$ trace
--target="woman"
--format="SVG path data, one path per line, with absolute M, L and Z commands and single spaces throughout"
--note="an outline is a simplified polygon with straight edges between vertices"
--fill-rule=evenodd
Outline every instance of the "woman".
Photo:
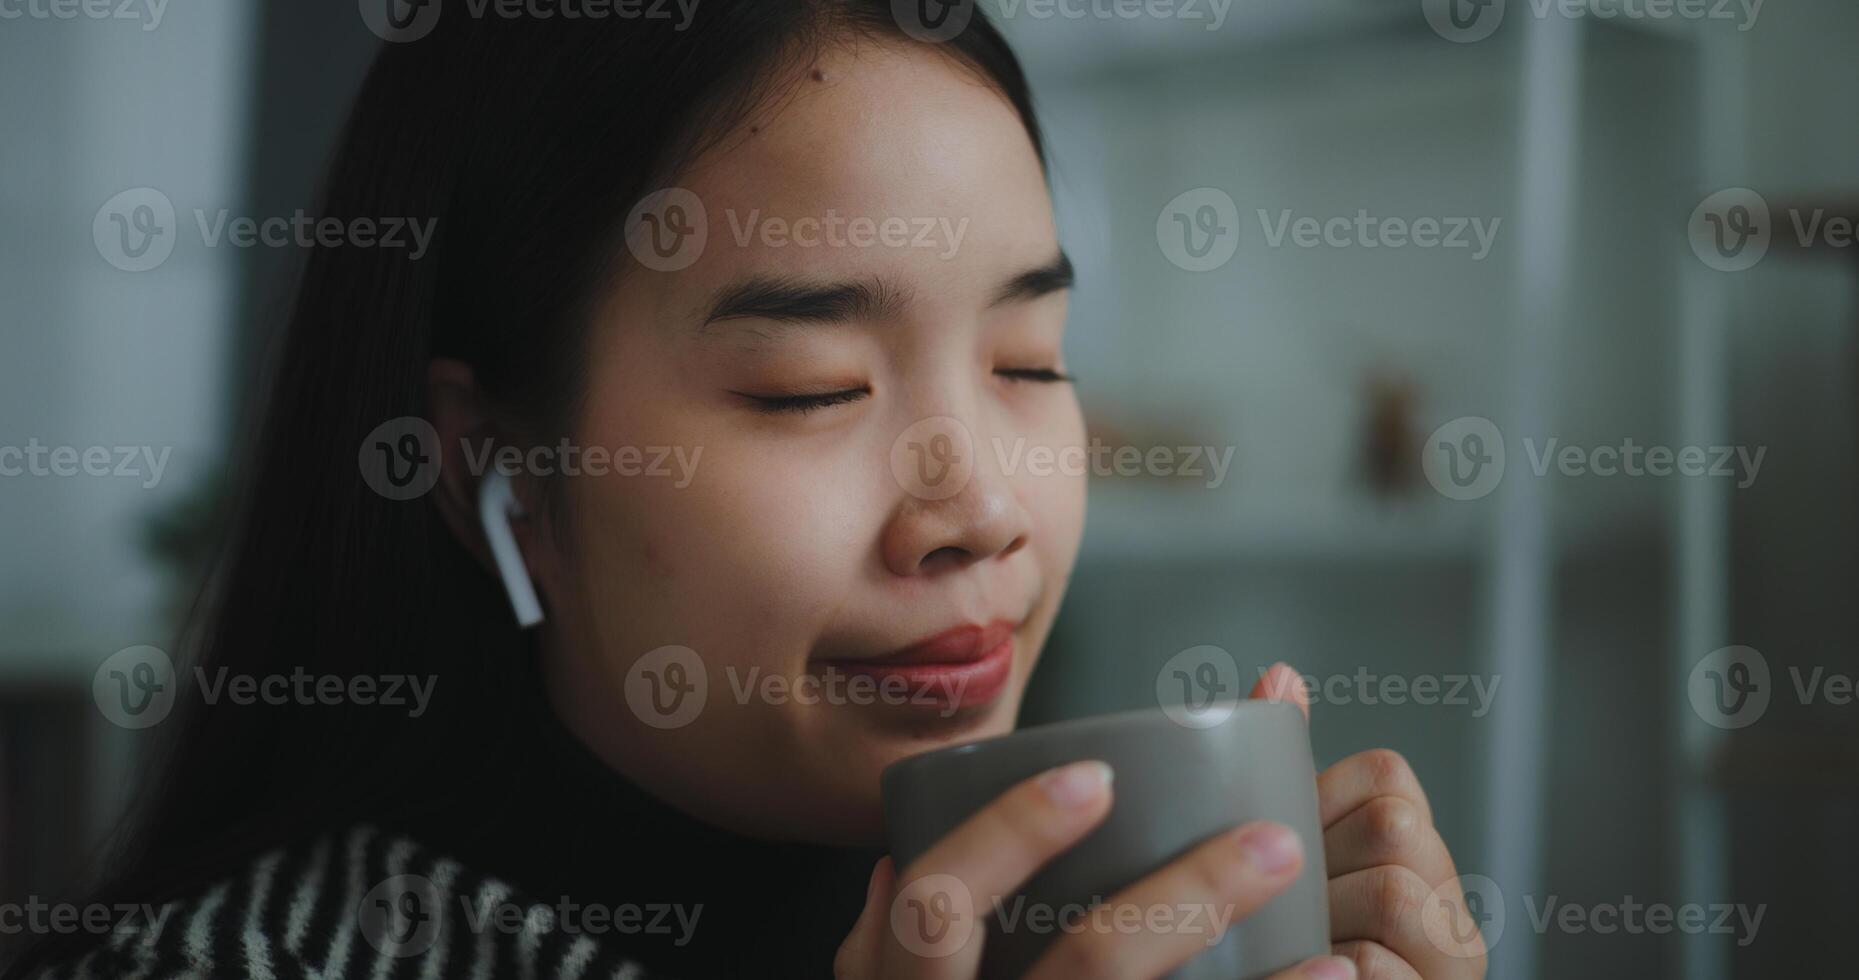
M 938 42 L 901 27 L 884 0 L 707 0 L 692 18 L 544 19 L 449 7 L 428 36 L 385 49 L 367 78 L 329 176 L 322 216 L 429 219 L 427 252 L 351 246 L 312 250 L 256 440 L 245 504 L 207 600 L 172 739 L 105 896 L 153 910 L 99 944 L 47 944 L 18 968 L 81 976 L 750 975 L 973 976 L 978 948 L 939 958 L 913 954 L 888 925 L 898 889 L 927 874 L 956 874 L 978 893 L 1006 893 L 1099 822 L 1114 804 L 1109 772 L 1086 760 L 1013 789 L 906 869 L 879 854 L 878 771 L 914 752 L 1008 731 L 1077 556 L 1085 503 L 1081 478 L 1005 471 L 961 444 L 1080 445 L 1083 423 L 1060 353 L 1070 272 L 1055 235 L 1038 128 L 1018 63 L 982 17 Z M 1422 898 L 1457 874 L 1411 771 L 1390 752 L 1340 762 L 1320 778 L 1336 954 L 1291 968 L 1285 978 L 1481 976 L 1482 950 L 1429 943 Z M 1213 839 L 1112 901 L 1231 904 L 1240 919 L 1296 877 L 1306 842 L 1262 823 Z M 1161 975 L 1207 944 L 1204 936 L 1080 932 L 1056 942 L 1039 975 Z M 356 696 L 213 704 L 197 677 L 293 675 L 431 685 L 419 712 Z M 1303 699 L 1287 667 L 1265 685 L 1275 697 Z

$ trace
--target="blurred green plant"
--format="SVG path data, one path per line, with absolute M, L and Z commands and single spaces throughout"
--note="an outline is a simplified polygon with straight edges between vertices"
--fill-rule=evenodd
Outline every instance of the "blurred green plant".
M 222 473 L 197 483 L 179 498 L 150 514 L 143 526 L 141 540 L 143 553 L 162 570 L 165 580 L 162 613 L 167 622 L 179 627 L 205 581 L 223 534 L 231 494 L 229 482 Z

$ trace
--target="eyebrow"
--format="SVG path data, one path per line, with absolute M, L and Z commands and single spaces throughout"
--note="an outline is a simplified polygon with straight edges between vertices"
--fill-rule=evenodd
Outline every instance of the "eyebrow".
M 897 318 L 913 294 L 909 288 L 883 278 L 843 282 L 822 282 L 787 276 L 757 275 L 720 290 L 702 322 L 706 325 L 734 319 L 765 319 L 788 323 L 841 323 L 861 320 L 878 321 Z M 1044 265 L 1018 274 L 1002 285 L 989 302 L 990 307 L 1027 301 L 1072 287 L 1076 277 L 1069 259 L 1062 251 Z
M 991 302 L 992 307 L 1020 301 L 1029 301 L 1052 293 L 1070 289 L 1075 283 L 1074 267 L 1066 254 L 1061 250 L 1052 260 L 1037 268 L 1021 273 L 1006 283 Z

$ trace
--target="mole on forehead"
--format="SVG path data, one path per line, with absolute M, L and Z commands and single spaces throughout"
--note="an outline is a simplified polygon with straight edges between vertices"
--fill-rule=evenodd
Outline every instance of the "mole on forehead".
M 828 72 L 816 64 L 807 71 L 807 77 L 815 82 L 823 83 L 828 80 Z M 753 135 L 761 133 L 769 120 L 754 121 L 748 126 L 749 133 Z

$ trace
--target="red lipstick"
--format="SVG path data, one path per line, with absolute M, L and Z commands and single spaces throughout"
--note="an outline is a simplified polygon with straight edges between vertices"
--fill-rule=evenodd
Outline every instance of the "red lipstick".
M 828 666 L 853 676 L 869 676 L 877 681 L 882 702 L 958 708 L 989 703 L 999 697 L 1010 680 L 1014 657 L 1014 622 L 998 619 L 986 625 L 963 624 L 877 658 L 831 661 Z

